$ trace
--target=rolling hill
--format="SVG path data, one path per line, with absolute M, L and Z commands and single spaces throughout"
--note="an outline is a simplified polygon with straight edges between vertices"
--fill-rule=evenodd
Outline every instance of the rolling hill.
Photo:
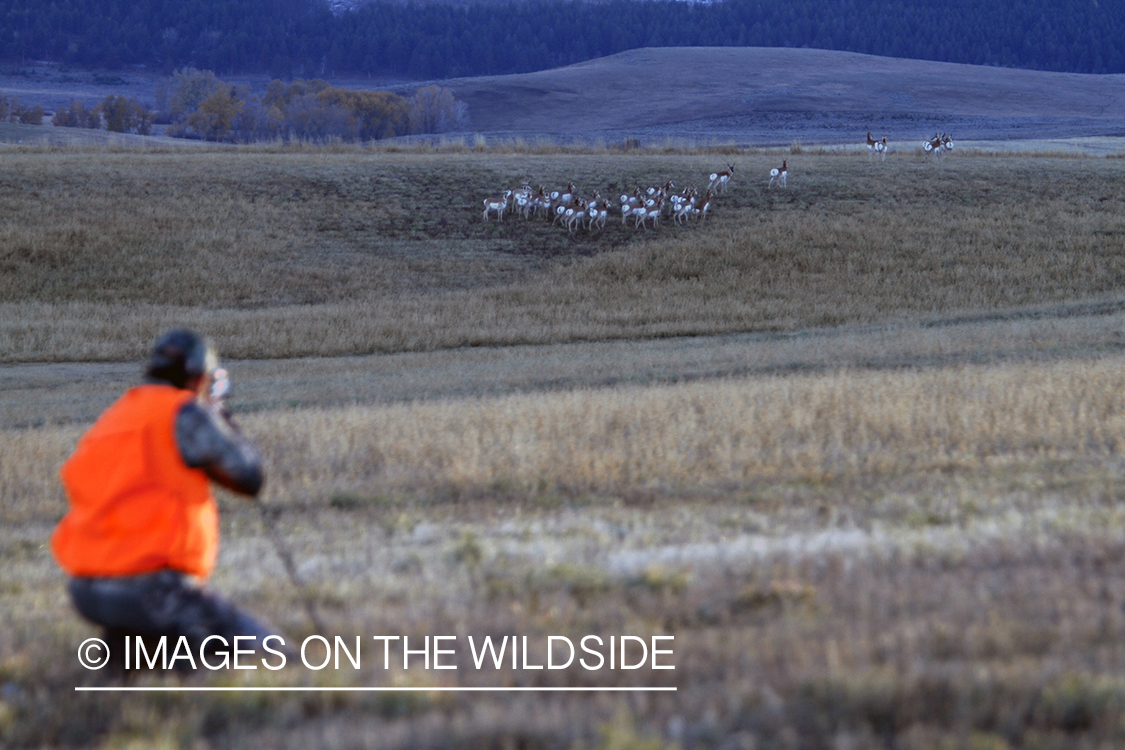
M 756 146 L 787 146 L 796 140 L 805 143 L 853 143 L 869 130 L 898 142 L 914 142 L 937 131 L 950 132 L 960 140 L 1003 140 L 1054 139 L 1097 136 L 1125 136 L 1125 75 L 1098 75 L 1048 72 L 902 59 L 810 49 L 717 47 L 713 48 L 643 48 L 569 66 L 534 73 L 431 81 L 446 87 L 469 106 L 469 131 L 495 136 L 616 141 L 634 137 L 647 144 L 679 139 Z M 53 109 L 75 98 L 91 101 L 120 92 L 152 104 L 159 76 L 131 70 L 113 84 L 99 85 L 94 78 L 44 71 L 31 78 L 0 75 L 0 93 Z M 365 78 L 332 79 L 334 85 L 362 89 L 393 89 L 408 95 L 424 83 L 389 83 Z M 254 92 L 263 93 L 269 77 L 222 77 L 249 85 Z
M 562 68 L 528 74 L 443 80 L 468 107 L 473 131 L 522 135 L 582 136 L 709 139 L 759 145 L 787 145 L 795 139 L 821 143 L 848 142 L 870 130 L 900 138 L 920 139 L 938 130 L 954 132 L 962 139 L 1053 138 L 1125 134 L 1125 75 L 1092 75 L 1057 73 L 889 58 L 823 50 L 762 48 L 659 48 L 635 50 Z

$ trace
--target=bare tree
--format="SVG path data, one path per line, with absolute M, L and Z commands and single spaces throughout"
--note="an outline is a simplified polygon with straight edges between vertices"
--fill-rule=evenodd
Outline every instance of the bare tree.
M 463 129 L 467 123 L 467 106 L 462 102 L 458 102 L 449 89 L 432 85 L 419 89 L 409 100 L 410 125 L 412 133 L 440 133 Z

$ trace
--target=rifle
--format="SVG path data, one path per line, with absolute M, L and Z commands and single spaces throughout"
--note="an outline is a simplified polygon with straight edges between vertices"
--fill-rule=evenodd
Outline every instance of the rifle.
M 308 588 L 300 579 L 290 550 L 277 526 L 277 519 L 280 515 L 281 508 L 267 505 L 259 500 L 256 504 L 259 508 L 261 520 L 273 547 L 282 564 L 291 583 L 296 590 L 307 614 L 318 634 L 324 635 L 328 632 L 317 611 L 315 601 Z M 228 400 L 232 390 L 229 375 L 224 368 L 219 368 L 214 371 L 208 395 L 212 403 L 226 419 L 230 422 L 230 412 Z

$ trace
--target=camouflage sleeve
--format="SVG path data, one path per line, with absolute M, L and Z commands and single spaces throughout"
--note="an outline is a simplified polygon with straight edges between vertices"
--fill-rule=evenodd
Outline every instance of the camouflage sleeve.
M 181 456 L 189 467 L 202 469 L 215 483 L 229 490 L 243 495 L 256 496 L 261 489 L 264 479 L 260 456 L 252 443 L 213 407 L 193 401 L 187 404 L 178 412 L 175 424 L 175 436 Z

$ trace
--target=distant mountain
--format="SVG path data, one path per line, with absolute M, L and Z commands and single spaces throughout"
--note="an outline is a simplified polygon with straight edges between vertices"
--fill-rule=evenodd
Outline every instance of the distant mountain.
M 114 68 L 138 64 L 165 71 L 188 65 L 215 70 L 218 74 L 267 73 L 281 77 L 386 74 L 423 79 L 543 70 L 644 47 L 807 47 L 894 57 L 1080 73 L 1125 73 L 1125 3 L 1102 0 L 1023 0 L 1003 3 L 966 0 L 718 0 L 714 2 L 676 2 L 672 0 L 607 0 L 589 3 L 572 0 L 436 0 L 420 3 L 344 0 L 168 0 L 0 0 L 0 59 L 11 65 L 44 59 L 72 66 Z

